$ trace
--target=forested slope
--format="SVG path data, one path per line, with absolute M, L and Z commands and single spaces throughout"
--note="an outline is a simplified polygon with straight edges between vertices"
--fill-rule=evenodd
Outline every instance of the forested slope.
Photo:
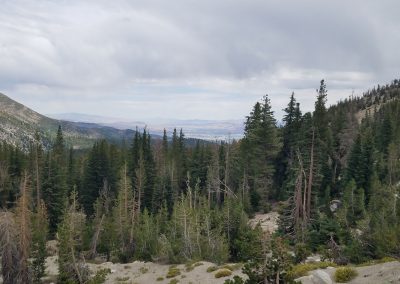
M 303 113 L 293 93 L 289 98 L 284 117 L 284 126 L 278 127 L 267 95 L 255 104 L 246 120 L 244 138 L 230 143 L 205 143 L 197 140 L 195 147 L 187 147 L 183 132 L 174 131 L 170 140 L 165 132 L 162 140 L 153 141 L 147 131 L 136 133 L 129 143 L 122 145 L 111 144 L 105 140 L 99 140 L 87 151 L 67 150 L 62 126 L 49 150 L 45 150 L 40 142 L 31 142 L 27 153 L 4 142 L 0 148 L 0 178 L 2 214 L 3 232 L 12 232 L 18 245 L 3 246 L 12 258 L 2 258 L 4 268 L 18 260 L 17 270 L 3 269 L 3 277 L 42 277 L 43 245 L 47 239 L 57 238 L 59 243 L 60 283 L 82 282 L 89 277 L 84 261 L 101 256 L 107 260 L 117 262 L 127 262 L 137 259 L 168 263 L 179 263 L 204 260 L 220 263 L 230 261 L 246 263 L 244 271 L 251 281 L 289 281 L 291 268 L 312 252 L 319 252 L 327 259 L 339 264 L 354 263 L 385 257 L 398 257 L 400 253 L 399 194 L 400 168 L 400 116 L 399 81 L 395 80 L 389 85 L 368 91 L 361 97 L 352 97 L 330 107 L 326 105 L 328 91 L 323 79 L 316 93 L 314 112 Z M 248 216 L 273 209 L 280 212 L 280 229 L 272 236 L 263 234 L 259 226 L 253 229 L 248 225 Z M 33 258 L 36 262 L 30 263 L 27 258 Z M 295 258 L 288 252 L 294 250 Z

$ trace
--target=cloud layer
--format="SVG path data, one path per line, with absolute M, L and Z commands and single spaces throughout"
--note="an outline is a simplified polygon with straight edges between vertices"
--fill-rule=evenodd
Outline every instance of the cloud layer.
M 80 112 L 144 120 L 157 117 L 223 119 L 240 118 L 246 115 L 255 101 L 266 93 L 270 94 L 273 106 L 279 116 L 292 90 L 296 93 L 305 110 L 311 110 L 320 78 L 327 80 L 331 103 L 348 96 L 353 90 L 357 93 L 377 83 L 385 83 L 396 77 L 400 68 L 398 49 L 400 42 L 400 19 L 397 13 L 400 7 L 399 1 L 303 1 L 243 0 L 195 1 L 189 0 L 159 1 L 51 0 L 3 0 L 0 9 L 0 91 L 44 113 Z

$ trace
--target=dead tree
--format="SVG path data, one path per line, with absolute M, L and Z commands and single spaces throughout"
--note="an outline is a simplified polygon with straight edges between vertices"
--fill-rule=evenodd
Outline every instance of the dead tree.
M 28 264 L 28 259 L 30 254 L 31 240 L 31 215 L 30 206 L 31 208 L 30 192 L 28 184 L 28 176 L 25 171 L 23 178 L 21 182 L 20 191 L 20 196 L 17 201 L 16 213 L 16 217 L 17 221 L 19 241 L 18 245 L 19 249 L 19 279 L 24 283 L 29 283 L 31 279 Z
M 308 180 L 307 191 L 307 207 L 306 209 L 307 217 L 308 221 L 311 217 L 311 205 L 312 189 L 313 183 L 314 163 L 314 144 L 315 130 L 313 127 L 312 132 L 312 139 L 310 155 L 310 164 Z
M 18 268 L 20 259 L 19 258 L 18 241 L 17 226 L 15 222 L 15 215 L 8 211 L 0 211 L 0 233 L 1 255 L 2 272 L 3 280 L 3 284 L 12 284 L 16 283 L 15 281 L 18 277 Z
M 92 238 L 91 244 L 91 248 L 89 252 L 89 257 L 92 258 L 96 257 L 97 253 L 97 247 L 98 243 L 101 233 L 104 229 L 104 224 L 106 217 L 109 213 L 110 202 L 109 195 L 109 186 L 107 180 L 103 180 L 103 187 L 100 191 L 99 197 L 96 201 L 95 206 L 95 214 L 94 223 L 95 229 L 94 234 Z

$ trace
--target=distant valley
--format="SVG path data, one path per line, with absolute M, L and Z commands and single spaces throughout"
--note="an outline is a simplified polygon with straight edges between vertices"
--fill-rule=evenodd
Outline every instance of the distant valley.
M 219 140 L 238 139 L 242 137 L 243 129 L 243 120 L 222 121 L 212 120 L 173 120 L 157 119 L 148 122 L 138 121 L 132 121 L 116 118 L 98 116 L 74 113 L 56 114 L 45 116 L 15 101 L 9 97 L 0 93 L 0 139 L 12 145 L 17 146 L 25 150 L 29 149 L 30 145 L 39 139 L 44 148 L 49 148 L 55 138 L 59 124 L 64 132 L 64 137 L 68 146 L 78 149 L 87 148 L 92 146 L 94 142 L 100 139 L 105 139 L 113 143 L 120 143 L 131 140 L 133 138 L 136 128 L 140 130 L 147 128 L 154 139 L 160 139 L 165 128 L 170 136 L 174 128 L 178 129 L 182 128 L 186 137 L 188 138 L 187 143 L 192 145 L 193 139 L 214 140 Z
M 186 120 L 164 119 L 161 118 L 148 121 L 132 120 L 131 121 L 126 119 L 76 113 L 65 113 L 61 114 L 48 114 L 48 116 L 56 119 L 76 122 L 91 123 L 95 123 L 104 126 L 116 128 L 121 130 L 130 129 L 136 129 L 137 126 L 139 129 L 148 128 L 151 134 L 162 135 L 165 128 L 171 134 L 174 128 L 180 129 L 182 128 L 186 137 L 208 140 L 219 140 L 238 139 L 243 136 L 243 129 L 244 121 L 239 119 L 235 120 Z

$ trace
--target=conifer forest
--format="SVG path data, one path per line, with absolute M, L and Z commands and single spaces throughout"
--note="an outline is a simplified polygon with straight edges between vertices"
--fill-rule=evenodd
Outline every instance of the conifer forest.
M 350 275 L 354 271 L 347 267 L 395 260 L 400 257 L 400 80 L 396 79 L 385 85 L 378 85 L 359 96 L 351 96 L 328 106 L 329 81 L 317 80 L 313 111 L 306 113 L 296 99 L 296 93 L 288 94 L 282 122 L 276 120 L 268 94 L 256 102 L 245 119 L 243 138 L 218 141 L 186 139 L 184 129 L 164 130 L 163 137 L 155 137 L 148 128 L 136 129 L 131 139 L 124 138 L 117 142 L 104 139 L 97 140 L 88 148 L 75 148 L 66 139 L 61 124 L 50 144 L 44 144 L 38 132 L 27 149 L 2 141 L 0 145 L 0 222 L 1 268 L 3 283 L 45 283 L 46 261 L 49 255 L 48 244 L 55 241 L 58 273 L 56 283 L 104 283 L 111 272 L 106 269 L 92 270 L 88 264 L 98 261 L 126 264 L 141 261 L 168 265 L 172 283 L 175 264 L 185 264 L 193 270 L 201 261 L 214 263 L 219 276 L 233 271 L 224 264 L 239 265 L 242 275 L 223 280 L 228 284 L 253 283 L 294 283 L 295 279 L 307 274 L 300 269 L 310 270 L 328 266 L 339 267 Z M 274 212 L 278 215 L 276 230 L 268 231 L 250 221 L 258 215 Z M 321 267 L 308 268 L 305 260 L 312 255 L 320 255 Z M 122 279 L 119 283 L 137 283 Z

